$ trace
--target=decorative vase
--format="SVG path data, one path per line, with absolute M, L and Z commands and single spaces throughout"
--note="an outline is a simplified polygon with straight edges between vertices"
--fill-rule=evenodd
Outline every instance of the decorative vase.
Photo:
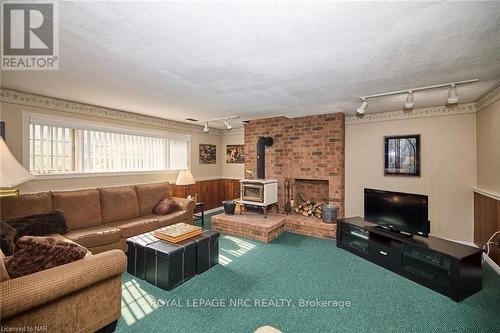
M 234 201 L 230 200 L 227 200 L 222 202 L 224 209 L 225 214 L 232 215 L 234 215 L 235 211 L 235 209 L 236 205 Z

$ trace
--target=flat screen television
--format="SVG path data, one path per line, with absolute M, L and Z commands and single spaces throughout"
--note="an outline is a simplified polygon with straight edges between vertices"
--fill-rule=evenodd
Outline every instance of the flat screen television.
M 395 192 L 365 188 L 364 193 L 364 216 L 365 220 L 372 222 L 392 231 L 418 235 L 427 237 L 430 232 L 430 224 L 428 218 L 428 196 L 424 195 L 407 193 Z

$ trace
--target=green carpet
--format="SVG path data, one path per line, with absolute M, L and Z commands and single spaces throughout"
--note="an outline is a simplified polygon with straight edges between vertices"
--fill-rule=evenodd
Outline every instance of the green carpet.
M 459 303 L 336 247 L 335 242 L 286 233 L 269 244 L 265 244 L 222 235 L 220 245 L 220 264 L 201 275 L 196 276 L 171 292 L 164 291 L 128 274 L 124 275 L 122 315 L 116 332 L 252 332 L 262 325 L 271 325 L 285 332 L 490 332 L 500 330 L 500 278 L 486 263 L 484 267 L 483 290 Z M 323 308 L 307 308 L 299 306 L 300 299 L 350 301 L 352 305 L 340 308 L 339 303 Z M 263 299 L 292 299 L 289 307 L 269 307 L 255 306 L 255 300 L 264 303 Z M 198 299 L 208 299 L 215 305 L 213 299 L 224 299 L 227 307 L 188 307 L 188 302 L 192 304 Z M 228 306 L 231 299 L 247 299 L 251 307 Z M 174 306 L 172 299 L 184 307 Z M 278 300 L 274 305 L 282 305 Z

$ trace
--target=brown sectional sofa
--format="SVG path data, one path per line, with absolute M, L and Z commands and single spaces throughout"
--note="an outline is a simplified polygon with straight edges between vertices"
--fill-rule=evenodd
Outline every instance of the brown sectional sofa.
M 170 185 L 166 183 L 136 185 L 71 191 L 49 192 L 22 195 L 17 198 L 1 200 L 1 220 L 7 220 L 57 209 L 62 210 L 66 218 L 70 231 L 63 236 L 87 248 L 94 254 L 113 249 L 120 249 L 126 251 L 126 239 L 130 237 L 168 225 L 180 222 L 192 223 L 192 217 L 195 206 L 194 202 L 188 199 L 172 197 L 180 206 L 182 210 L 163 216 L 154 215 L 151 210 L 159 201 L 171 193 Z
M 61 209 L 65 215 L 70 231 L 62 236 L 58 235 L 52 236 L 61 239 L 69 239 L 89 249 L 93 253 L 78 261 L 14 279 L 0 280 L 0 325 L 3 331 L 12 328 L 46 326 L 47 332 L 94 332 L 99 330 L 109 332 L 113 330 L 120 315 L 122 282 L 121 277 L 126 268 L 126 256 L 121 250 L 126 250 L 126 238 L 179 222 L 192 223 L 192 215 L 196 204 L 191 200 L 173 197 L 183 210 L 164 216 L 158 216 L 151 214 L 155 204 L 171 192 L 168 183 L 116 187 L 60 192 L 47 192 L 23 195 L 19 197 L 0 200 L 0 216 L 3 221 L 57 209 Z M 0 250 L 0 261 L 4 256 Z

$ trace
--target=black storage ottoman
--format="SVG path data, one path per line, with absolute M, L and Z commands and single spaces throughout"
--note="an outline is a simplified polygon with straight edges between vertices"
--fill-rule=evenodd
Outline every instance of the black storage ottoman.
M 150 283 L 164 290 L 171 290 L 183 282 L 183 261 L 184 247 L 179 246 L 167 243 L 163 241 L 158 241 L 147 245 L 146 251 L 145 280 Z
M 158 241 L 159 240 L 152 235 L 154 234 L 150 232 L 129 238 L 127 240 L 127 245 L 128 249 L 127 254 L 127 272 L 141 279 L 145 279 L 145 262 L 146 254 L 145 249 L 147 245 Z
M 182 280 L 185 281 L 191 278 L 197 274 L 197 251 L 198 245 L 196 241 L 195 242 L 192 238 L 181 242 L 177 244 L 171 244 L 183 248 L 183 275 Z
M 204 234 L 205 235 L 209 238 L 209 267 L 211 268 L 217 264 L 218 264 L 219 260 L 219 242 L 220 234 L 217 232 L 209 231 L 205 231 Z
M 201 274 L 218 263 L 219 251 L 219 238 L 220 234 L 217 232 L 208 231 L 204 231 L 204 233 L 191 239 L 197 243 L 197 274 Z
M 203 273 L 218 263 L 219 249 L 219 232 L 204 231 L 201 235 L 188 239 L 177 244 L 166 242 L 158 239 L 150 232 L 127 239 L 128 249 L 127 257 L 128 261 L 127 266 L 127 272 L 152 284 L 165 290 L 171 290 L 197 274 Z

